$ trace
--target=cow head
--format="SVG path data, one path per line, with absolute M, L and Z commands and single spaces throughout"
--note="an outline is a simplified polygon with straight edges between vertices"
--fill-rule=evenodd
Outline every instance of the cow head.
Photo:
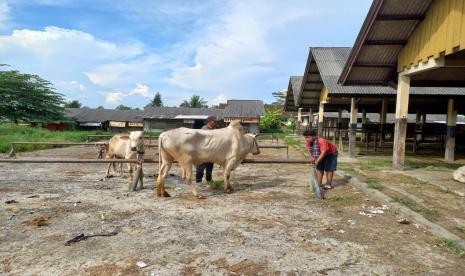
M 144 154 L 145 150 L 144 150 L 143 131 L 133 131 L 132 133 L 131 131 L 129 137 L 130 141 L 130 145 L 131 151 L 137 151 L 138 154 Z
M 260 153 L 258 144 L 256 138 L 257 135 L 253 134 L 246 134 L 244 135 L 248 145 L 250 145 L 250 152 L 254 155 L 256 155 Z

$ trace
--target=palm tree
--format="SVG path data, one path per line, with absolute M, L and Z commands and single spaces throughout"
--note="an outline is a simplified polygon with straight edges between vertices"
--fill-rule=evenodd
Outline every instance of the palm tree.
M 180 107 L 197 108 L 208 108 L 207 101 L 206 101 L 198 95 L 193 95 L 188 102 L 186 99 L 180 106 Z

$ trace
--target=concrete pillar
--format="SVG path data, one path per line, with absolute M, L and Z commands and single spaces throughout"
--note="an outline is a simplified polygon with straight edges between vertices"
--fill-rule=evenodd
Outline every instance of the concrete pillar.
M 356 132 L 357 118 L 358 108 L 357 103 L 355 98 L 351 98 L 351 112 L 350 116 L 349 133 L 349 155 L 351 158 L 355 158 L 356 137 Z
M 380 121 L 380 148 L 383 144 L 384 140 L 384 125 L 386 124 L 387 118 L 387 100 L 383 98 L 381 106 Z
M 411 77 L 399 74 L 397 92 L 396 103 L 395 126 L 394 137 L 393 156 L 393 160 L 392 167 L 397 170 L 402 169 L 404 164 L 405 158 L 405 147 L 406 137 L 407 123 L 409 100 L 410 78 Z
M 455 145 L 456 127 L 457 115 L 457 111 L 454 105 L 454 101 L 453 99 L 449 99 L 448 103 L 447 116 L 447 131 L 446 138 L 445 157 L 445 161 L 449 162 L 453 162 L 455 159 Z
M 324 104 L 322 103 L 320 103 L 319 107 L 318 124 L 318 135 L 319 137 L 323 137 L 323 130 L 324 124 L 323 126 L 324 118 Z
M 302 122 L 302 108 L 298 108 L 297 119 L 296 124 L 296 128 L 295 132 L 300 134 Z

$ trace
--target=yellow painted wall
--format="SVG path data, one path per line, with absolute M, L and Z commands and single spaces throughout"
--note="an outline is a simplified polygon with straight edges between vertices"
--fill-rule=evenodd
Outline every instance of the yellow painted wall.
M 455 50 L 461 50 L 465 49 L 465 0 L 434 0 L 426 14 L 425 18 L 417 27 L 409 39 L 407 44 L 402 50 L 398 57 L 398 70 L 399 72 L 409 68 L 413 65 L 417 65 L 420 62 L 426 62 L 430 57 L 439 58 L 441 54 L 449 55 Z

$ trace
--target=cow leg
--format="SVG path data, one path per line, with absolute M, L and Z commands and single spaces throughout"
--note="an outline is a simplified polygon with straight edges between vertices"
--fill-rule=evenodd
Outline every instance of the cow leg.
M 133 179 L 133 164 L 131 163 L 127 163 L 128 169 L 128 175 L 129 173 L 128 179 L 129 183 L 128 190 L 130 190 L 132 185 Z
M 163 161 L 161 165 L 160 164 L 160 168 L 157 180 L 157 196 L 160 197 L 170 197 L 169 192 L 168 194 L 165 190 L 164 184 L 164 180 L 169 171 L 171 167 L 172 163 L 170 162 Z
M 122 177 L 123 177 L 123 163 L 119 163 L 119 176 Z M 117 172 L 116 168 L 116 164 L 114 162 L 114 166 L 115 172 Z
M 106 178 L 109 178 L 111 176 L 110 173 L 110 169 L 112 164 L 115 164 L 113 163 L 109 163 L 108 166 L 106 174 Z M 110 159 L 113 159 L 113 156 L 109 156 Z
M 224 167 L 224 190 L 226 193 L 230 193 L 234 190 L 230 184 L 230 179 L 232 168 L 232 163 L 226 163 Z
M 193 194 L 199 199 L 204 199 L 204 196 L 197 192 L 196 189 L 195 185 L 192 182 L 192 170 L 193 164 L 191 163 L 186 164 L 188 165 L 183 164 L 182 166 L 185 172 L 186 179 L 185 180 L 186 185 L 190 186 L 191 189 Z

